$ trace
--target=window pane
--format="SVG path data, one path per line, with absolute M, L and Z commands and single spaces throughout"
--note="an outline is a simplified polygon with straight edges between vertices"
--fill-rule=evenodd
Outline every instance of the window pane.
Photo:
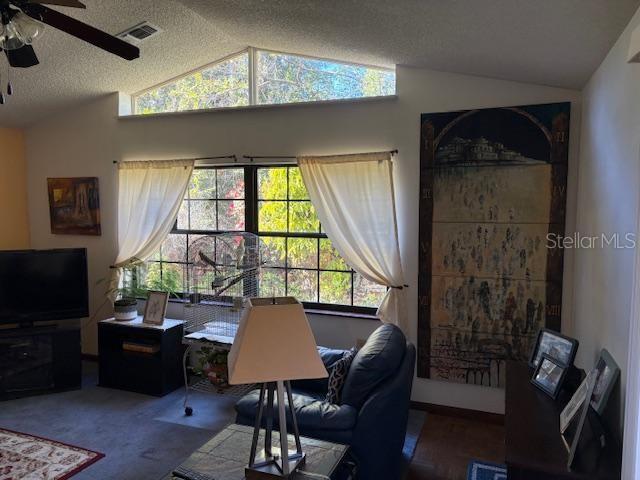
M 289 232 L 296 232 L 317 233 L 319 230 L 319 222 L 315 210 L 310 201 L 304 201 L 300 202 L 290 202 L 289 207 Z
M 287 200 L 287 170 L 286 166 L 281 168 L 262 168 L 258 169 L 258 198 L 261 200 Z
M 325 272 L 320 272 L 320 303 L 327 303 L 345 305 L 351 305 L 351 273 Z
M 190 228 L 189 223 L 189 202 L 186 200 L 184 200 L 181 205 L 178 213 L 177 222 L 177 228 L 180 229 L 187 230 Z
M 150 262 L 146 264 L 146 268 L 139 269 L 138 274 L 138 284 L 140 288 L 159 291 L 168 291 L 174 296 L 178 296 L 184 290 L 184 270 L 183 265 L 177 264 L 154 262 Z
M 154 285 L 154 288 L 149 287 L 151 289 L 169 292 L 172 296 L 176 297 L 180 296 L 184 291 L 184 266 L 179 264 L 163 263 L 162 266 L 162 280 L 160 284 Z
M 261 260 L 264 264 L 265 267 L 272 267 L 276 266 L 281 267 L 285 267 L 286 249 L 285 251 L 286 238 L 280 237 L 260 237 L 260 250 Z
M 291 167 L 289 170 L 289 198 L 295 200 L 307 200 L 309 199 L 307 190 L 303 181 L 300 171 L 298 167 Z
M 241 168 L 235 168 L 233 169 L 218 169 L 217 189 L 218 199 L 243 199 L 245 195 L 244 182 L 244 170 Z
M 291 268 L 318 268 L 317 253 L 317 239 L 311 238 L 288 238 L 288 261 L 287 266 Z
M 189 188 L 189 198 L 196 199 L 216 199 L 216 175 L 215 170 L 209 169 L 195 169 L 193 172 Z
M 289 270 L 287 273 L 287 282 L 288 288 L 287 295 L 292 296 L 302 302 L 317 302 L 317 272 L 312 270 Z
M 354 98 L 395 94 L 395 72 L 358 65 L 340 63 L 331 61 L 263 51 L 258 51 L 256 57 L 257 104 L 275 104 L 297 102 L 318 101 L 334 99 Z
M 259 232 L 287 232 L 287 203 L 283 201 L 260 201 L 258 204 Z
M 147 260 L 148 262 L 153 261 L 160 261 L 161 259 L 161 248 L 158 248 Z
M 329 239 L 322 238 L 324 239 L 320 239 L 320 268 L 330 270 L 341 270 L 350 271 L 350 268 L 342 258 L 334 247 Z
M 245 202 L 242 200 L 218 200 L 218 230 L 241 231 L 245 230 Z
M 249 105 L 248 72 L 248 54 L 244 51 L 242 54 L 149 91 L 135 97 L 134 110 L 136 114 L 145 114 L 214 108 Z
M 270 296 L 286 296 L 285 281 L 286 271 L 283 269 L 262 268 L 261 273 L 259 291 L 259 295 L 263 297 Z
M 216 201 L 192 200 L 189 201 L 190 207 L 190 229 L 195 230 L 216 230 Z
M 186 234 L 169 234 L 163 243 L 161 248 L 162 258 L 163 261 L 167 261 L 186 262 Z
M 365 279 L 360 275 L 356 273 L 354 276 L 354 305 L 360 306 L 377 308 L 380 304 L 386 293 L 386 287 L 369 281 Z

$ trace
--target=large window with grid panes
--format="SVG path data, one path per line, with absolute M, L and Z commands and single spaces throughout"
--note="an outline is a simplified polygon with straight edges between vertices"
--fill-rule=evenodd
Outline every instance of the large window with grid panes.
M 260 296 L 292 296 L 303 302 L 306 308 L 332 311 L 373 314 L 387 291 L 385 287 L 369 281 L 351 269 L 335 249 L 323 229 L 309 198 L 298 167 L 294 165 L 263 166 L 252 165 L 239 167 L 197 167 L 194 172 L 175 225 L 159 250 L 147 263 L 139 276 L 139 283 L 150 289 L 168 291 L 177 298 L 186 290 L 185 267 L 189 254 L 189 246 L 203 235 L 247 230 L 259 236 L 262 267 L 260 286 Z

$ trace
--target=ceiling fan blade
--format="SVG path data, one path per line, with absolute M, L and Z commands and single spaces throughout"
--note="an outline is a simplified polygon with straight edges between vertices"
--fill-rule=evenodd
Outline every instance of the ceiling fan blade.
M 87 42 L 97 47 L 121 57 L 127 60 L 132 60 L 138 58 L 140 53 L 138 48 L 120 39 L 89 25 L 42 5 L 33 3 L 27 3 L 22 7 L 23 11 L 33 18 Z
M 9 62 L 10 66 L 14 67 L 23 68 L 27 68 L 39 64 L 39 61 L 32 46 L 30 45 L 26 45 L 21 48 L 14 50 L 5 50 L 5 53 Z
M 55 5 L 69 7 L 86 9 L 86 6 L 78 0 L 29 0 L 29 3 L 42 4 Z

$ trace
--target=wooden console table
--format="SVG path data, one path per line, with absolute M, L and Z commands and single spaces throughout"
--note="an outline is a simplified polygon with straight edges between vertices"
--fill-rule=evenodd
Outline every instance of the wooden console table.
M 603 450 L 585 448 L 578 453 L 576 464 L 572 470 L 567 469 L 568 452 L 560 433 L 559 416 L 573 392 L 565 392 L 556 402 L 529 382 L 534 372 L 527 364 L 518 362 L 508 362 L 506 374 L 505 420 L 506 450 L 506 460 L 509 480 L 565 480 L 582 479 L 597 480 L 620 479 L 621 450 L 613 441 L 609 441 Z M 586 430 L 589 422 L 585 423 Z

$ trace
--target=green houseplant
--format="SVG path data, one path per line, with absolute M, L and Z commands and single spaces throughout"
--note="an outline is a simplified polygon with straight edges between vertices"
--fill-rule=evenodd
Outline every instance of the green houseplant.
M 194 369 L 195 373 L 207 378 L 214 385 L 222 387 L 228 385 L 228 368 L 227 364 L 228 356 L 228 351 L 206 346 L 201 348 L 197 355 L 197 363 Z

